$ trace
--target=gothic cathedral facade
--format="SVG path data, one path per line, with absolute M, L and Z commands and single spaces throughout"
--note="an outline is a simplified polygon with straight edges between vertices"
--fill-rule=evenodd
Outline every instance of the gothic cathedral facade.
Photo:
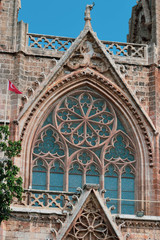
M 19 167 L 23 182 L 24 191 L 22 201 L 12 203 L 12 213 L 9 221 L 4 221 L 0 227 L 0 239 L 5 240 L 54 240 L 97 240 L 110 240 L 160 240 L 160 167 L 159 144 L 160 120 L 160 0 L 139 0 L 132 10 L 132 14 L 129 24 L 129 33 L 127 37 L 127 43 L 112 42 L 99 40 L 91 25 L 91 11 L 94 5 L 86 5 L 84 28 L 77 38 L 60 37 L 28 33 L 28 25 L 22 21 L 17 21 L 18 11 L 21 6 L 21 0 L 0 0 L 0 99 L 0 124 L 3 125 L 5 120 L 9 126 L 12 140 L 21 140 L 22 146 L 21 154 L 13 159 L 14 163 Z M 11 92 L 8 96 L 8 105 L 6 118 L 5 114 L 7 87 L 8 79 L 24 93 L 20 95 Z

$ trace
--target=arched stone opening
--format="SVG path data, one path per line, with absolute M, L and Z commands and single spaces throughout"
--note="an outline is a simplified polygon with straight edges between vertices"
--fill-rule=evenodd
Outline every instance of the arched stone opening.
M 64 159 L 65 160 L 59 159 L 61 166 L 65 173 L 63 179 L 63 190 L 68 191 L 69 185 L 69 176 L 76 162 L 79 166 L 79 169 L 82 173 L 82 178 L 81 183 L 86 183 L 87 176 L 93 179 L 96 178 L 96 172 L 98 173 L 97 178 L 102 189 L 105 188 L 105 173 L 109 171 L 110 159 L 106 159 L 105 156 L 111 147 L 111 142 L 114 149 L 115 147 L 114 143 L 120 141 L 130 155 L 131 149 L 134 153 L 134 162 L 132 165 L 131 160 L 125 162 L 124 158 L 117 156 L 118 157 L 111 157 L 115 159 L 112 164 L 115 168 L 122 165 L 121 176 L 118 181 L 118 188 L 122 189 L 118 192 L 116 197 L 109 196 L 112 198 L 117 198 L 121 203 L 123 183 L 122 185 L 123 178 L 127 171 L 127 166 L 131 170 L 127 173 L 132 175 L 136 174 L 134 177 L 135 193 L 134 198 L 140 200 L 146 199 L 147 194 L 144 194 L 144 188 L 149 189 L 148 180 L 145 179 L 146 171 L 149 171 L 148 157 L 144 150 L 144 138 L 140 131 L 139 127 L 137 125 L 136 120 L 129 109 L 124 106 L 123 100 L 118 97 L 114 92 L 104 86 L 105 87 L 100 86 L 94 78 L 84 77 L 69 85 L 67 88 L 63 86 L 60 90 L 50 95 L 45 104 L 42 104 L 38 111 L 35 114 L 34 119 L 30 125 L 31 129 L 27 133 L 27 137 L 24 144 L 29 143 L 26 147 L 25 168 L 26 170 L 25 185 L 27 189 L 32 183 L 32 175 L 31 171 L 32 167 L 32 155 L 31 150 L 37 141 L 39 135 L 43 130 L 45 122 L 57 132 L 62 140 L 64 147 L 62 148 L 66 151 Z M 108 105 L 102 114 L 104 114 L 103 118 L 107 117 L 111 117 L 117 118 L 116 123 L 117 127 L 117 120 L 120 127 L 116 128 L 112 121 L 112 127 L 106 126 L 104 132 L 108 134 L 102 137 L 97 135 L 97 139 L 98 145 L 95 143 L 92 144 L 87 138 L 85 134 L 85 141 L 83 140 L 77 143 L 73 142 L 73 134 L 68 134 L 69 138 L 66 137 L 61 127 L 64 126 L 66 116 L 62 117 L 58 116 L 61 123 L 56 122 L 55 113 L 59 112 L 60 113 L 67 98 L 84 98 L 89 99 L 95 103 L 98 101 L 107 102 Z M 83 164 L 82 161 L 76 153 L 77 150 L 83 159 L 85 154 L 91 158 L 94 164 Z M 81 118 L 81 125 L 85 125 L 89 119 L 84 116 L 88 111 L 86 106 L 83 111 L 84 115 Z M 140 209 L 145 208 L 145 203 L 142 201 L 136 203 L 135 211 Z M 69 147 L 74 145 L 73 156 L 69 155 L 68 145 Z M 94 166 L 95 173 L 91 175 L 88 174 L 92 165 Z M 73 127 L 80 125 L 80 120 L 73 119 L 78 125 Z M 103 148 L 103 153 L 98 153 L 99 147 Z M 50 123 L 46 117 L 53 118 Z M 118 212 L 121 212 L 120 203 L 118 207 Z M 89 128 L 93 130 L 92 123 Z M 127 175 L 128 179 L 134 179 Z M 73 121 L 69 119 L 71 125 Z M 97 151 L 96 155 L 93 149 Z M 97 154 L 101 155 L 100 159 Z M 100 129 L 96 129 L 98 133 Z M 94 153 L 96 157 L 94 161 Z M 76 155 L 76 159 L 72 158 Z M 93 111 L 90 106 L 90 111 Z M 103 120 L 101 125 L 104 125 Z M 108 128 L 109 133 L 106 132 Z M 49 190 L 49 183 L 47 188 Z M 86 103 L 84 100 L 84 106 Z

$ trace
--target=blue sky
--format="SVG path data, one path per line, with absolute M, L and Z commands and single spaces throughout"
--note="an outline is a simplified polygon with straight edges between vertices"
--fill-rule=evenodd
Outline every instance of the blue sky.
M 85 6 L 94 2 L 90 0 L 37 0 L 21 0 L 22 8 L 19 12 L 19 20 L 23 20 L 24 22 L 29 24 L 29 33 L 35 33 L 59 36 L 73 37 L 76 38 L 80 33 L 83 29 L 84 25 L 84 16 Z M 128 23 L 131 13 L 132 7 L 136 4 L 136 0 L 94 0 L 95 4 L 94 8 L 91 13 L 92 21 L 91 21 L 93 29 L 97 34 L 98 38 L 101 40 L 117 41 L 122 42 L 126 42 L 126 36 L 128 33 Z

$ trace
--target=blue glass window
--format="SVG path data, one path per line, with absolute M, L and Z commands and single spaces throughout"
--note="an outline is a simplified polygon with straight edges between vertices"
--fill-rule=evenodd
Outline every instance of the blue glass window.
M 125 169 L 125 173 L 122 175 L 122 179 L 121 184 L 122 184 L 121 188 L 122 192 L 122 199 L 125 199 L 134 200 L 135 187 L 134 184 L 134 178 L 135 178 L 133 173 L 131 167 L 127 166 Z M 122 209 L 122 213 L 125 214 L 134 214 L 135 210 L 135 206 L 134 201 L 122 201 L 121 205 Z
M 100 174 L 106 170 L 105 174 L 101 177 L 101 182 L 104 177 L 104 187 L 106 190 L 105 196 L 114 199 L 106 205 L 109 207 L 113 205 L 117 208 L 112 212 L 116 214 L 120 208 L 124 214 L 134 214 L 134 201 L 124 201 L 124 199 L 134 200 L 135 177 L 131 170 L 136 166 L 134 142 L 128 134 L 127 125 L 126 120 L 122 121 L 121 114 L 111 102 L 94 90 L 84 86 L 84 88 L 75 90 L 67 94 L 56 102 L 52 107 L 52 111 L 47 115 L 41 126 L 43 127 L 37 133 L 38 137 L 35 142 L 33 153 L 33 178 L 32 185 L 34 189 L 57 191 L 62 191 L 67 189 L 71 192 L 75 192 L 78 186 L 82 188 L 84 183 L 95 184 L 100 184 Z M 35 164 L 36 159 L 43 159 Z M 63 204 L 62 198 L 59 203 Z M 66 176 L 69 177 L 65 183 Z M 123 200 L 116 200 L 121 197 Z M 69 165 L 71 170 L 67 170 Z M 127 166 L 123 172 L 124 166 Z M 44 167 L 43 160 L 46 164 Z
M 95 165 L 92 164 L 90 167 L 90 171 L 89 169 L 86 173 L 86 183 L 100 184 L 99 183 L 99 174 L 97 170 L 96 169 Z
M 69 191 L 71 192 L 75 192 L 78 187 L 81 187 L 82 189 L 82 170 L 80 168 L 79 164 L 75 163 L 73 166 L 73 167 L 69 172 Z
M 120 157 L 122 159 L 127 159 L 131 161 L 135 160 L 134 159 L 134 156 L 130 153 L 129 149 L 126 148 L 126 144 L 123 139 L 122 135 L 118 134 L 120 135 L 116 136 L 116 140 L 114 144 L 114 148 L 113 146 L 108 153 L 106 153 L 105 157 L 106 159 L 110 159 L 114 158 L 115 159 Z
M 60 168 L 60 166 L 59 162 L 55 162 L 55 165 L 52 169 L 51 167 L 50 174 L 50 190 L 59 191 L 63 191 L 63 173 L 64 173 L 62 168 Z
M 43 137 L 43 141 L 42 141 L 37 145 L 39 146 L 35 146 L 34 151 L 35 154 L 41 154 L 39 155 L 43 154 L 48 153 L 48 152 L 52 154 L 57 154 L 59 156 L 63 156 L 64 154 L 64 150 L 60 147 L 60 143 L 59 145 L 56 140 L 56 136 L 54 136 L 54 134 L 53 130 L 49 129 L 47 129 L 45 134 L 45 130 L 44 132 L 41 132 L 45 135 Z
M 105 191 L 106 189 L 105 197 L 114 198 L 114 199 L 118 199 L 118 174 L 115 172 L 114 167 L 115 166 L 111 165 L 108 167 L 108 171 L 106 171 L 105 176 Z M 109 207 L 113 205 L 114 205 L 116 209 L 111 212 L 116 213 L 118 212 L 118 201 L 116 200 L 111 200 L 111 201 L 107 203 L 108 208 Z
M 43 161 L 42 160 L 38 160 L 37 162 L 37 166 L 33 167 L 32 182 L 32 187 L 33 189 L 46 190 L 46 179 L 47 175 L 46 173 L 46 169 L 43 165 Z

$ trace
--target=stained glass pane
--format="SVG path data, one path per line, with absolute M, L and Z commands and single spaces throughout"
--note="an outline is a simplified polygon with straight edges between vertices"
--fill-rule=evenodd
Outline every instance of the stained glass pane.
M 60 166 L 59 162 L 55 162 L 55 164 L 54 168 L 51 168 L 50 173 L 50 190 L 59 191 L 63 191 L 63 170 L 64 169 L 60 168 Z
M 91 161 L 92 157 L 89 152 L 85 151 L 81 151 L 78 156 L 78 160 L 83 164 L 87 164 Z
M 125 169 L 125 172 L 122 176 L 122 182 L 121 180 L 122 186 L 122 199 L 125 199 L 134 200 L 135 185 L 134 178 L 135 178 L 133 173 L 132 172 L 130 167 L 128 165 Z M 135 210 L 135 205 L 134 201 L 122 201 L 122 213 L 125 214 L 134 214 Z
M 123 138 L 122 135 L 118 134 L 120 135 L 116 136 L 114 144 L 114 145 L 115 146 L 108 150 L 108 151 L 105 156 L 106 159 L 110 159 L 114 158 L 115 159 L 119 158 L 123 159 L 127 159 L 131 161 L 135 160 L 134 159 L 133 153 L 132 155 L 130 151 L 130 150 L 126 148 L 126 143 L 125 143 Z
M 52 131 L 54 130 L 48 129 L 41 134 L 45 135 L 43 136 L 43 140 L 34 148 L 34 153 L 37 154 L 42 154 L 50 152 L 52 154 L 58 154 L 58 156 L 62 156 L 64 155 L 64 151 L 61 146 L 61 144 L 57 142 L 57 138 L 58 138 L 57 134 Z
M 121 130 L 122 132 L 126 133 L 126 131 L 122 123 L 118 117 L 117 119 L 117 130 Z
M 86 176 L 86 183 L 97 184 L 99 184 L 99 175 L 98 171 L 97 171 L 95 166 L 93 164 L 92 166 L 91 164 L 90 169 L 91 170 L 87 171 Z
M 33 169 L 32 180 L 32 188 L 34 189 L 45 190 L 46 188 L 46 169 L 43 165 L 42 167 L 43 163 L 42 161 L 38 161 L 37 166 L 36 165 Z
M 42 127 L 47 126 L 45 125 L 51 124 L 52 126 L 53 122 L 52 117 L 53 112 L 51 112 L 48 116 L 44 122 Z
M 82 187 L 82 172 L 78 164 L 74 164 L 72 169 L 69 172 L 69 191 L 71 192 L 75 192 L 78 187 Z
M 107 172 L 105 174 L 105 191 L 106 189 L 105 197 L 114 198 L 114 199 L 118 199 L 118 176 L 114 169 L 114 166 L 112 165 L 110 165 Z M 111 212 L 113 213 L 117 213 L 118 211 L 118 201 L 116 200 L 111 200 L 111 201 L 107 203 L 107 207 L 109 207 L 113 205 L 114 205 L 116 209 Z

